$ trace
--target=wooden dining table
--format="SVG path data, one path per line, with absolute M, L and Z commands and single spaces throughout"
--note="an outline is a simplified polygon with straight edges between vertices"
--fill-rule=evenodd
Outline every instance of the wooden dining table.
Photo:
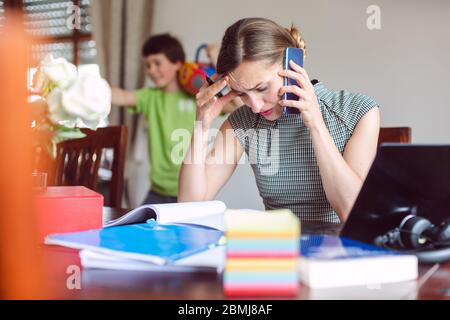
M 47 282 L 53 293 L 53 297 L 59 299 L 140 299 L 213 300 L 225 299 L 222 283 L 222 274 L 214 272 L 168 272 L 85 269 L 81 267 L 78 251 L 58 246 L 45 246 L 44 253 Z M 450 262 L 439 265 L 419 265 L 419 278 L 413 281 L 369 286 L 345 287 L 321 289 L 311 289 L 301 283 L 297 296 L 292 299 L 444 299 L 450 299 Z M 338 235 L 341 225 L 328 225 L 314 226 L 302 225 L 302 234 L 321 234 Z M 105 207 L 103 214 L 105 222 L 123 215 L 128 210 L 121 210 Z

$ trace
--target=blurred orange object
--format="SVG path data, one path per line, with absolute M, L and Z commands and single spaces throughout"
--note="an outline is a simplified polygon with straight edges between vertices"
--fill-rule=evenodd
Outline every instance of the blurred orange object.
M 0 31 L 0 108 L 1 112 L 0 123 L 0 235 L 0 298 L 5 299 L 39 299 L 48 297 L 47 286 L 43 284 L 43 267 L 40 259 L 35 212 L 32 206 L 31 195 L 32 140 L 30 126 L 30 117 L 27 102 L 27 74 L 29 47 L 20 20 L 12 16 L 7 16 L 6 25 Z

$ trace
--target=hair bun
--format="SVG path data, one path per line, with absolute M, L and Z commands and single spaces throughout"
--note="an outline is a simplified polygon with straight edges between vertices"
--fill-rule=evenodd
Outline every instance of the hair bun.
M 287 30 L 290 34 L 295 44 L 295 47 L 300 48 L 304 51 L 304 57 L 306 58 L 307 53 L 307 49 L 305 40 L 303 37 L 301 32 L 293 25 L 292 24 L 290 28 L 287 28 Z

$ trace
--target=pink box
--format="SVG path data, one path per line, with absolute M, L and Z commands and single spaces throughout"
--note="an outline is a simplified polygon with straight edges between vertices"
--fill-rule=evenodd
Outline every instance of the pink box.
M 45 191 L 35 195 L 35 203 L 38 221 L 39 231 L 39 239 L 43 240 L 48 234 L 74 232 L 101 228 L 103 225 L 103 208 L 104 200 L 103 195 L 82 186 L 55 186 L 53 187 L 47 187 Z

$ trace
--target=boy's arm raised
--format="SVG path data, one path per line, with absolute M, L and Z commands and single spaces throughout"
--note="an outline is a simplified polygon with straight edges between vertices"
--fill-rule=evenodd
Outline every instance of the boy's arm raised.
M 126 107 L 130 107 L 135 106 L 137 101 L 136 100 L 135 94 L 131 91 L 124 90 L 120 88 L 114 87 L 112 89 L 112 104 L 116 106 Z

